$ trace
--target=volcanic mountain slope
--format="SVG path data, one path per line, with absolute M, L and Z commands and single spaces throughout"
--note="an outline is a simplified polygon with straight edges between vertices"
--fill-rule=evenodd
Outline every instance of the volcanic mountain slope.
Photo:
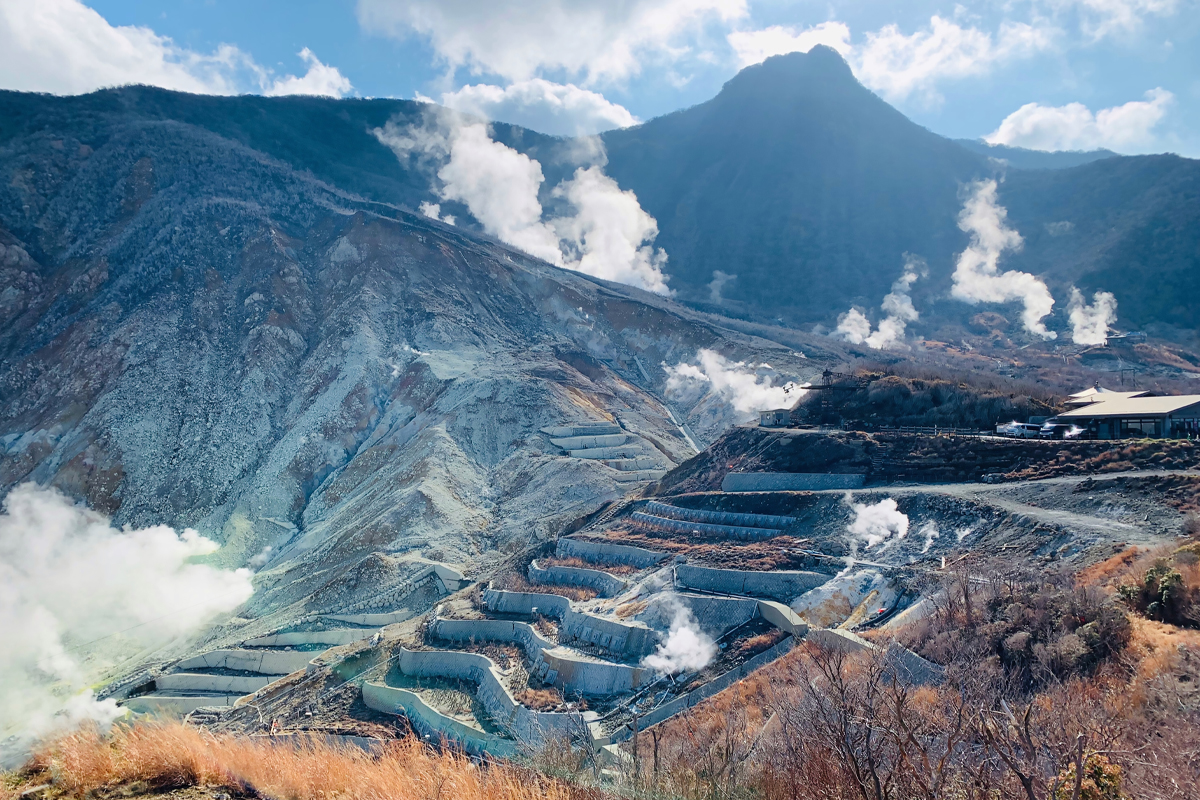
M 709 304 L 717 296 L 726 310 L 783 317 L 787 322 L 832 324 L 851 303 L 877 309 L 909 253 L 927 260 L 930 275 L 912 288 L 922 320 L 915 328 L 928 336 L 945 322 L 961 322 L 979 310 L 958 301 L 934 302 L 949 296 L 955 256 L 968 245 L 968 235 L 956 227 L 967 183 L 996 176 L 1001 182 L 997 198 L 1026 242 L 1021 253 L 1006 253 L 1001 268 L 1025 270 L 1044 278 L 1059 302 L 1050 327 L 1065 330 L 1067 286 L 1114 292 L 1123 326 L 1142 326 L 1160 322 L 1194 330 L 1200 326 L 1197 310 L 1174 299 L 1194 296 L 1200 256 L 1200 161 L 1167 155 L 1105 158 L 1065 169 L 1016 169 L 918 126 L 860 84 L 837 52 L 819 45 L 809 52 L 774 57 L 738 73 L 713 100 L 630 128 L 604 133 L 609 173 L 625 188 L 632 189 L 660 225 L 659 242 L 671 255 L 668 271 L 681 299 Z M 730 276 L 715 295 L 710 286 L 717 271 Z
M 1010 223 L 1026 240 L 1022 251 L 1004 253 L 1002 267 L 1042 276 L 1058 301 L 1048 326 L 1065 332 L 1068 286 L 1115 293 L 1121 328 L 1164 325 L 1194 331 L 1200 327 L 1197 305 L 1179 301 L 1195 295 L 1200 247 L 1200 161 L 1168 155 L 1100 158 L 1105 152 L 1045 154 L 946 139 L 915 124 L 860 84 L 837 53 L 819 45 L 809 52 L 777 56 L 741 71 L 709 102 L 599 137 L 607 151 L 605 170 L 656 218 L 670 286 L 688 303 L 725 314 L 831 327 L 851 303 L 875 310 L 900 273 L 906 253 L 925 258 L 930 272 L 911 289 L 920 317 L 912 332 L 937 340 L 956 340 L 978 308 L 948 298 L 955 258 L 969 242 L 957 223 L 967 184 L 995 177 Z M 11 148 L 31 137 L 64 130 L 92 148 L 116 126 L 181 123 L 257 150 L 346 192 L 411 209 L 436 201 L 467 230 L 481 230 L 462 203 L 438 197 L 436 170 L 411 169 L 371 134 L 376 127 L 419 123 L 427 107 L 411 101 L 376 99 L 201 97 L 146 87 L 126 87 L 63 98 L 0 91 L 0 146 Z M 505 123 L 492 124 L 492 138 L 537 160 L 545 174 L 538 201 L 553 213 L 566 202 L 552 191 L 580 165 L 580 158 L 596 158 L 596 139 L 582 142 L 551 137 Z M 1025 339 L 1015 315 L 995 306 L 1011 320 L 1005 333 Z M 712 283 L 718 271 L 731 278 Z
M 666 469 L 695 452 L 658 397 L 665 375 L 658 365 L 692 358 L 700 347 L 720 347 L 732 355 L 765 357 L 798 378 L 822 367 L 778 344 L 735 332 L 662 298 L 551 267 L 491 241 L 340 191 L 249 148 L 198 127 L 167 121 L 109 122 L 80 139 L 70 130 L 44 129 L 8 140 L 0 156 L 0 492 L 26 479 L 58 486 L 124 524 L 191 526 L 225 544 L 217 557 L 226 564 L 270 562 L 255 602 L 263 608 L 300 601 L 313 592 L 317 562 L 325 580 L 386 554 L 418 555 L 466 566 L 556 531 L 564 522 L 629 488 L 622 473 L 598 460 L 569 459 L 539 430 L 546 426 L 608 422 L 620 425 L 651 469 Z

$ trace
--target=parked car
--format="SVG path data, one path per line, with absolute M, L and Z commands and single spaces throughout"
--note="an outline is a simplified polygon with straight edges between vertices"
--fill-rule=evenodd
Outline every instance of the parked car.
M 1050 421 L 1041 427 L 1039 435 L 1044 439 L 1066 440 L 1087 438 L 1085 429 L 1073 424 Z
M 1042 427 L 1041 425 L 1026 423 L 1020 423 L 1014 422 L 1006 423 L 997 425 L 996 430 L 997 435 L 1013 438 L 1038 438 Z

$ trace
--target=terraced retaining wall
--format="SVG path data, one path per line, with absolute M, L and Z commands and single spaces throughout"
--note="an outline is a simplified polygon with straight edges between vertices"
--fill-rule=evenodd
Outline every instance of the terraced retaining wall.
M 797 521 L 795 517 L 746 513 L 740 513 L 684 508 L 657 501 L 649 501 L 644 508 L 645 512 L 656 516 L 679 520 L 735 526 L 784 529 Z
M 622 430 L 619 425 L 611 423 L 596 423 L 570 426 L 554 426 L 541 428 L 541 432 L 553 437 L 590 436 L 622 433 Z
M 716 524 L 676 520 L 634 511 L 629 518 L 636 528 L 653 532 L 688 535 L 694 533 L 706 534 L 725 539 L 735 539 L 745 541 L 760 541 L 780 535 L 781 531 L 774 529 L 732 526 Z
M 730 630 L 746 623 L 755 617 L 758 612 L 759 601 L 751 599 L 682 594 L 677 597 L 691 609 L 701 629 L 714 638 L 718 638 Z
M 411 651 L 401 647 L 398 662 L 399 670 L 408 675 L 427 677 L 447 677 L 470 681 L 477 684 L 477 696 L 491 718 L 518 739 L 537 744 L 547 736 L 562 735 L 575 736 L 591 730 L 583 715 L 577 712 L 537 712 L 520 705 L 502 684 L 499 671 L 488 657 L 472 653 L 439 651 Z
M 337 646 L 344 645 L 369 638 L 376 632 L 371 629 L 337 629 L 333 630 L 296 632 L 270 635 L 247 640 L 243 644 L 247 647 L 277 647 L 318 644 L 330 646 Z
M 515 758 L 519 753 L 519 747 L 515 741 L 480 731 L 439 712 L 429 706 L 416 694 L 406 690 L 367 681 L 362 688 L 363 703 L 373 710 L 406 717 L 416 732 L 435 741 L 445 738 L 456 743 L 469 753 L 478 755 L 486 753 L 499 758 Z
M 166 696 L 150 695 L 132 698 L 122 702 L 120 706 L 136 713 L 182 716 L 203 707 L 230 707 L 243 696 L 239 694 L 233 695 L 177 696 Z
M 532 672 L 547 683 L 560 686 L 564 691 L 594 696 L 606 696 L 630 692 L 652 679 L 654 675 L 648 670 L 623 664 L 582 659 L 559 650 L 527 623 L 514 621 L 492 620 L 452 620 L 438 619 L 431 628 L 436 637 L 450 641 L 491 641 L 514 642 L 522 645 L 532 663 Z
M 790 651 L 794 644 L 796 637 L 789 636 L 771 648 L 749 659 L 738 667 L 723 674 L 712 681 L 688 693 L 658 707 L 640 717 L 638 722 L 640 731 L 662 722 L 688 709 L 745 677 L 757 669 L 775 660 Z M 633 732 L 631 724 L 615 730 L 609 737 L 614 744 L 632 738 Z
M 692 589 L 737 595 L 773 598 L 783 600 L 790 600 L 827 582 L 831 576 L 820 573 L 804 571 L 779 571 L 769 572 L 711 568 L 681 564 L 674 568 L 676 584 Z
M 617 446 L 626 444 L 629 437 L 624 432 L 614 434 L 580 435 L 563 438 L 552 438 L 550 443 L 564 450 L 575 450 Z
M 593 588 L 603 596 L 610 597 L 618 595 L 627 588 L 626 582 L 599 570 L 552 565 L 542 568 L 535 559 L 530 564 L 528 571 L 528 579 L 534 583 L 558 584 Z
M 634 623 L 573 610 L 568 599 L 559 595 L 513 592 L 505 590 L 497 590 L 489 588 L 483 592 L 483 606 L 496 613 L 532 615 L 535 608 L 538 613 L 560 620 L 559 638 L 563 641 L 586 641 L 618 658 L 639 659 L 653 651 L 659 640 L 658 633 L 639 623 Z
M 202 669 L 226 669 L 252 672 L 268 675 L 285 675 L 306 668 L 310 660 L 320 654 L 315 652 L 259 650 L 214 650 L 179 662 L 176 666 L 179 670 Z
M 569 538 L 560 538 L 557 543 L 556 554 L 559 558 L 574 557 L 593 563 L 621 564 L 644 568 L 652 567 L 668 557 L 668 553 L 652 551 L 644 548 Z
M 773 473 L 767 472 L 745 473 L 735 473 L 731 472 L 726 474 L 722 481 L 721 490 L 725 492 L 800 491 L 808 491 L 849 489 L 859 489 L 865 484 L 865 474 L 794 473 Z
M 635 443 L 630 445 L 622 445 L 568 450 L 567 452 L 571 457 L 583 459 L 613 459 L 636 458 L 644 453 Z
M 238 676 L 211 674 L 179 673 L 170 673 L 159 676 L 155 679 L 156 691 L 177 692 L 209 692 L 219 694 L 241 696 L 253 693 L 272 682 L 273 678 L 269 676 Z

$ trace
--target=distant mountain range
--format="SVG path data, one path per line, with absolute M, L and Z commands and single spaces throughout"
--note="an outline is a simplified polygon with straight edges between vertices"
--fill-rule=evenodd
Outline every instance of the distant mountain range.
M 709 102 L 600 137 L 607 150 L 607 170 L 659 223 L 658 243 L 670 255 L 665 269 L 678 299 L 707 310 L 752 319 L 830 326 L 851 303 L 876 310 L 909 253 L 927 260 L 930 275 L 912 288 L 921 319 L 918 332 L 950 335 L 980 309 L 947 299 L 954 259 L 969 241 L 957 224 L 965 186 L 976 179 L 1000 178 L 999 201 L 1026 242 L 1023 251 L 1005 255 L 1002 268 L 1026 270 L 1045 279 L 1058 302 L 1049 326 L 1063 330 L 1068 287 L 1114 292 L 1122 328 L 1200 329 L 1200 305 L 1189 301 L 1200 289 L 1200 162 L 1171 155 L 1124 157 L 1103 150 L 1086 153 L 1046 153 L 943 138 L 915 124 L 858 83 L 836 52 L 818 46 L 808 53 L 779 56 L 741 71 Z M 390 121 L 419 122 L 423 105 L 411 101 L 197 96 L 132 86 L 77 98 L 0 92 L 0 148 L 41 131 L 68 130 L 80 141 L 94 141 L 113 123 L 179 122 L 216 133 L 352 194 L 413 209 L 433 200 L 429 175 L 407 169 L 369 131 Z M 497 122 L 494 138 L 539 160 L 546 175 L 542 203 L 554 206 L 551 189 L 575 168 L 576 143 Z M 468 230 L 474 224 L 464 208 L 447 205 Z M 717 272 L 729 277 L 712 286 Z
M 1063 151 L 1049 152 L 1002 145 L 994 145 L 980 139 L 953 139 L 956 143 L 967 149 L 1004 162 L 1011 167 L 1019 169 L 1063 169 L 1079 166 L 1103 159 L 1118 156 L 1115 152 L 1105 149 L 1099 149 L 1088 151 Z

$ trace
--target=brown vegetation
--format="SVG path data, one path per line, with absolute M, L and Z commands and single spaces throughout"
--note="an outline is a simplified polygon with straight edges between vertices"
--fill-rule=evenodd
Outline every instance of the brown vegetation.
M 580 601 L 591 600 L 598 596 L 598 592 L 590 587 L 584 587 L 555 584 L 531 583 L 522 574 L 515 572 L 509 572 L 500 576 L 493 581 L 494 588 L 517 592 L 560 595 L 574 601 Z
M 816 798 L 868 800 L 891 798 L 1022 798 L 1026 800 L 1117 800 L 1121 798 L 1191 798 L 1200 779 L 1200 633 L 1127 615 L 1112 589 L 1139 560 L 1125 552 L 1089 572 L 1090 581 L 1031 575 L 989 564 L 965 565 L 943 577 L 937 612 L 905 635 L 948 667 L 944 685 L 915 687 L 898 684 L 881 655 L 824 650 L 809 643 L 676 718 L 642 732 L 626 749 L 637 754 L 639 784 L 647 793 L 694 798 Z
M 515 699 L 523 705 L 537 711 L 553 711 L 564 703 L 563 695 L 558 689 L 552 688 L 535 689 L 529 688 L 516 694 Z
M 576 789 L 528 770 L 502 765 L 482 765 L 449 751 L 436 751 L 412 737 L 388 743 L 377 757 L 354 747 L 331 744 L 320 738 L 277 739 L 216 735 L 180 724 L 155 724 L 116 728 L 110 737 L 103 737 L 93 730 L 80 730 L 50 743 L 29 764 L 14 784 L 0 790 L 0 799 L 11 800 L 30 788 L 50 782 L 54 796 L 75 798 L 153 793 L 188 786 L 220 787 L 238 795 L 309 800 L 337 798 L 373 798 L 395 800 L 452 797 L 456 800 L 519 800 L 541 798 L 565 799 L 581 795 Z
M 609 541 L 687 556 L 691 562 L 708 566 L 736 569 L 764 571 L 813 568 L 813 559 L 800 553 L 795 549 L 812 547 L 810 540 L 787 536 L 779 536 L 766 541 L 749 543 L 728 542 L 710 543 L 695 543 L 678 534 L 649 535 L 620 528 L 615 528 L 606 532 Z
M 552 566 L 558 566 L 598 570 L 617 576 L 626 576 L 638 572 L 639 568 L 626 564 L 596 564 L 584 561 L 577 557 L 545 557 L 538 560 L 541 567 Z

